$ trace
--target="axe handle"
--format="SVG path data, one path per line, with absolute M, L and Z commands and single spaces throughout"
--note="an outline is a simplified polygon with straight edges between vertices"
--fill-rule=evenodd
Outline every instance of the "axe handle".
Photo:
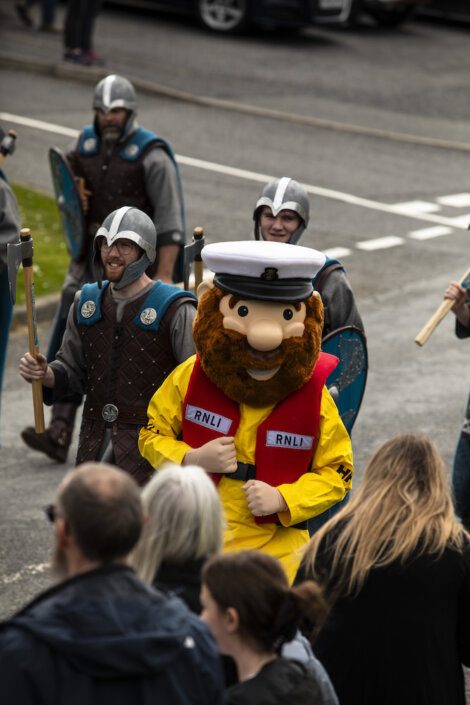
M 196 292 L 199 285 L 200 285 L 203 279 L 203 263 L 201 259 L 201 261 L 195 260 L 194 263 L 194 272 L 195 286 L 195 290 Z
M 204 268 L 202 259 L 200 254 L 195 256 L 194 261 L 194 269 L 195 291 L 197 292 L 198 287 L 201 283 L 203 279 L 203 270 Z M 193 232 L 193 238 L 196 240 L 202 240 L 204 236 L 204 231 L 202 227 L 196 227 Z
M 435 329 L 451 309 L 455 302 L 450 299 L 445 299 L 438 308 L 415 338 L 417 345 L 422 346 L 425 344 Z M 458 283 L 462 286 L 467 287 L 469 282 L 468 281 L 470 274 L 470 267 L 461 278 Z
M 27 319 L 29 346 L 29 351 L 32 356 L 37 358 L 39 351 L 39 346 L 37 336 L 37 328 L 34 301 L 33 272 L 32 261 L 31 264 L 23 265 Z M 32 382 L 33 402 L 35 425 L 35 429 L 37 433 L 43 433 L 45 430 L 42 384 L 41 380 L 35 380 Z
M 420 346 L 423 346 L 440 323 L 450 310 L 455 302 L 452 300 L 444 300 L 422 329 L 415 338 L 415 342 Z

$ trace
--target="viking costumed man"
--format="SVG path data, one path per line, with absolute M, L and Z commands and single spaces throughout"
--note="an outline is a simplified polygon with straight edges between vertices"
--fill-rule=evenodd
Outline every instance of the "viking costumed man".
M 20 361 L 19 372 L 27 381 L 42 379 L 46 403 L 52 403 L 73 391 L 86 395 L 76 463 L 98 460 L 112 462 L 131 474 L 139 484 L 144 484 L 153 473 L 152 467 L 140 455 L 137 444 L 140 427 L 146 423 L 146 410 L 150 397 L 169 372 L 194 352 L 192 325 L 195 313 L 195 296 L 175 286 L 151 280 L 145 272 L 155 257 L 157 236 L 154 224 L 145 213 L 135 208 L 123 207 L 108 215 L 96 234 L 94 244 L 94 256 L 99 282 L 87 284 L 77 293 L 69 314 L 62 345 L 54 361 L 49 364 L 42 354 L 36 360 L 27 353 Z
M 47 355 L 49 361 L 53 361 L 62 341 L 68 313 L 76 293 L 84 284 L 95 280 L 92 264 L 94 236 L 101 224 L 109 213 L 123 206 L 132 206 L 145 212 L 152 220 L 159 233 L 155 257 L 147 272 L 151 278 L 168 283 L 182 280 L 182 267 L 184 243 L 184 216 L 182 183 L 172 147 L 166 140 L 139 125 L 137 121 L 138 105 L 133 84 L 123 76 L 110 75 L 97 82 L 93 98 L 93 123 L 84 127 L 77 141 L 65 156 L 74 176 L 84 181 L 84 188 L 81 193 L 86 230 L 81 254 L 70 263 L 62 291 Z M 44 434 L 37 434 L 31 425 L 22 430 L 21 436 L 25 444 L 60 463 L 66 462 L 77 412 L 83 398 L 78 394 L 73 393 L 53 405 L 50 423 Z
M 275 242 L 286 242 L 292 244 L 297 244 L 309 224 L 310 214 L 310 205 L 308 193 L 300 183 L 288 177 L 273 180 L 266 185 L 256 203 L 253 214 L 255 238 Z M 344 326 L 354 326 L 363 332 L 364 326 L 358 310 L 353 292 L 342 263 L 338 260 L 327 257 L 324 264 L 316 275 L 314 283 L 315 290 L 320 293 L 324 307 L 323 337 Z
M 249 241 L 212 244 L 203 248 L 202 257 L 206 266 L 216 274 L 212 283 L 203 282 L 198 289 L 199 303 L 193 330 L 197 354 L 177 367 L 151 399 L 148 410 L 148 426 L 140 431 L 139 449 L 156 470 L 166 461 L 200 465 L 210 473 L 219 490 L 226 517 L 225 550 L 260 549 L 280 559 L 290 580 L 295 576 L 303 548 L 308 540 L 307 521 L 342 499 L 350 488 L 353 469 L 351 441 L 324 383 L 338 359 L 320 352 L 323 312 L 321 298 L 313 292 L 312 280 L 326 259 L 319 251 L 287 244 Z

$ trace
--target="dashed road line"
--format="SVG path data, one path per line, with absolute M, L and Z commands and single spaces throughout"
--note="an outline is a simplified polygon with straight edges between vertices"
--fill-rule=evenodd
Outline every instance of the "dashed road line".
M 388 204 L 342 192 L 309 184 L 303 184 L 306 190 L 310 194 L 355 206 L 405 217 L 446 227 L 467 230 L 470 223 L 470 214 L 449 218 L 436 213 L 441 210 L 441 205 L 436 202 L 421 201 L 417 200 L 392 204 Z M 175 155 L 178 163 L 187 166 L 260 183 L 266 183 L 272 180 L 274 176 L 182 155 Z M 7 122 L 68 137 L 78 137 L 78 130 L 32 118 L 4 112 L 0 112 L 0 119 Z M 397 236 L 389 236 L 384 238 L 371 239 L 357 243 L 352 248 L 364 251 L 370 251 L 402 245 L 406 240 Z M 469 194 L 455 194 L 441 197 L 441 204 L 461 207 L 456 204 L 466 203 L 466 198 Z M 333 248 L 329 248 L 328 252 L 337 252 L 336 257 L 352 255 L 352 249 L 339 246 Z M 446 204 L 442 199 L 448 199 Z M 417 237 L 412 239 L 421 239 Z
M 350 248 L 340 247 L 335 247 L 331 248 L 325 249 L 321 251 L 328 257 L 335 259 L 342 259 L 353 254 L 352 250 Z
M 426 214 L 438 212 L 441 210 L 441 206 L 432 202 L 415 200 L 415 201 L 394 204 L 394 206 L 402 215 L 419 216 Z
M 411 239 L 420 240 L 420 241 L 434 238 L 447 235 L 452 233 L 452 229 L 445 226 L 434 226 L 434 227 L 417 230 L 409 232 L 408 235 Z
M 470 207 L 470 193 L 466 192 L 467 193 L 454 194 L 440 197 L 435 200 L 441 205 L 459 208 Z
M 386 249 L 404 244 L 404 239 L 400 237 L 396 236 L 387 236 L 384 237 L 363 241 L 356 243 L 356 247 L 361 250 L 372 251 L 382 249 Z

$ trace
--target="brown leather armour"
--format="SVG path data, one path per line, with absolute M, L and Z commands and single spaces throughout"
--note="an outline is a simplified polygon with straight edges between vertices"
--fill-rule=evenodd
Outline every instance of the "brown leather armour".
M 173 354 L 170 336 L 170 322 L 177 308 L 191 299 L 184 297 L 177 299 L 166 312 L 158 331 L 143 330 L 132 322 L 140 310 L 148 292 L 124 307 L 122 321 L 116 322 L 116 305 L 107 287 L 101 305 L 102 319 L 92 326 L 79 325 L 88 374 L 88 388 L 84 409 L 77 456 L 77 464 L 98 459 L 106 428 L 112 428 L 112 442 L 115 464 L 130 473 L 140 485 L 145 484 L 154 472 L 153 468 L 140 454 L 137 443 L 140 428 L 147 423 L 147 407 L 152 395 L 178 363 Z M 102 414 L 104 406 L 112 404 L 118 409 L 118 418 L 113 421 L 105 421 Z
M 155 148 L 155 143 L 148 147 L 137 160 L 128 161 L 121 158 L 118 153 L 124 149 L 127 143 L 132 138 L 132 134 L 127 141 L 118 143 L 108 155 L 105 145 L 101 142 L 99 152 L 95 155 L 83 156 L 77 151 L 67 155 L 75 175 L 85 178 L 86 188 L 92 192 L 89 202 L 89 209 L 86 216 L 89 234 L 92 239 L 97 228 L 103 221 L 107 215 L 124 204 L 138 208 L 151 217 L 153 213 L 153 207 L 146 193 L 143 160 L 149 150 Z

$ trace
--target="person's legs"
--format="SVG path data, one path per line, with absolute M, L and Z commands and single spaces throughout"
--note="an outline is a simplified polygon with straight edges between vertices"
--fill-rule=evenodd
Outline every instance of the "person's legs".
M 32 18 L 30 14 L 30 10 L 31 6 L 35 4 L 37 0 L 25 0 L 24 2 L 18 3 L 15 6 L 16 11 L 22 23 L 28 28 L 32 28 L 34 24 Z
M 101 9 L 102 1 L 100 0 L 85 0 L 87 8 L 83 16 L 82 31 L 82 42 L 81 46 L 84 51 L 89 53 L 93 51 L 93 36 L 95 21 Z
M 82 17 L 86 4 L 86 0 L 68 0 L 64 28 L 64 50 L 65 58 L 69 58 L 73 52 L 81 53 L 81 31 Z
M 458 441 L 454 458 L 452 478 L 452 484 L 456 514 L 461 518 L 462 522 L 469 531 L 470 529 L 470 397 L 469 399 L 466 415 L 466 420 L 464 424 Z
M 44 31 L 59 31 L 54 28 L 55 11 L 56 7 L 56 0 L 42 0 L 41 5 L 41 12 L 42 16 L 40 29 Z

